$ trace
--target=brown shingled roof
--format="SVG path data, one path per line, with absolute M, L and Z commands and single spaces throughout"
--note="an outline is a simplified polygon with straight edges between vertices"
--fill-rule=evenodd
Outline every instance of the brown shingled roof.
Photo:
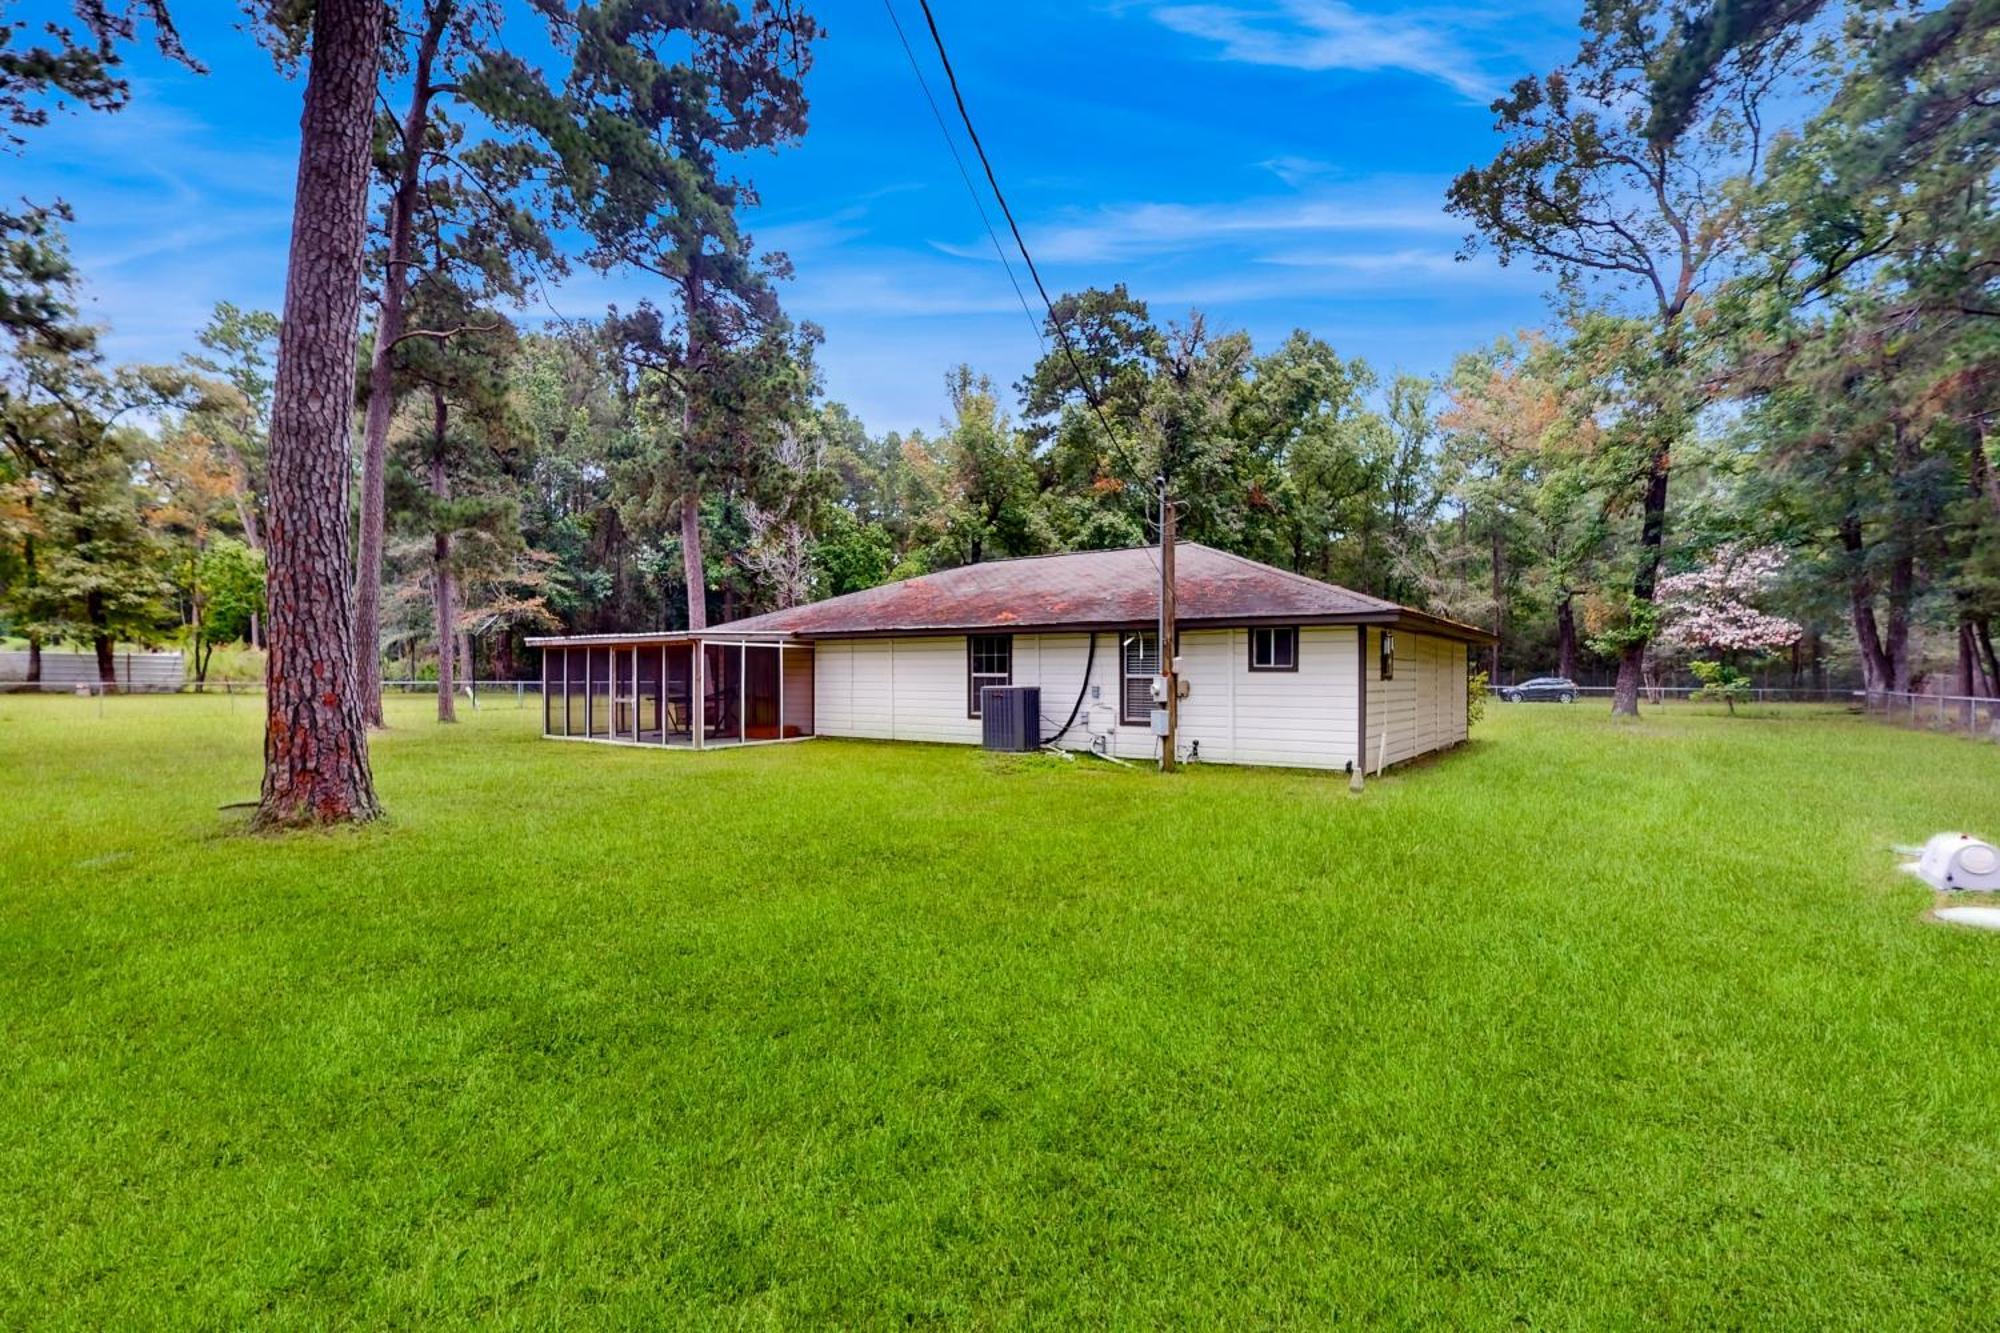
M 1117 550 L 1076 552 L 987 562 L 928 574 L 814 603 L 713 627 L 713 633 L 788 633 L 813 638 L 952 631 L 1110 628 L 1143 625 L 1157 621 L 1159 588 L 1158 552 L 1149 546 Z M 1329 623 L 1402 623 L 1459 638 L 1484 639 L 1487 632 L 1405 610 L 1396 604 L 1195 543 L 1176 544 L 1177 619 L 1182 626 Z

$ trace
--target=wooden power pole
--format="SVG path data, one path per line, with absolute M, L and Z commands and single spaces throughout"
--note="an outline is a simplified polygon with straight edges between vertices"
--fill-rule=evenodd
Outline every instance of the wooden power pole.
M 1178 680 L 1175 668 L 1174 648 L 1176 639 L 1175 564 L 1175 511 L 1163 476 L 1160 482 L 1160 560 L 1161 583 L 1158 643 L 1158 670 L 1165 683 L 1164 709 L 1166 722 L 1161 751 L 1160 768 L 1162 772 L 1174 772 L 1177 767 Z

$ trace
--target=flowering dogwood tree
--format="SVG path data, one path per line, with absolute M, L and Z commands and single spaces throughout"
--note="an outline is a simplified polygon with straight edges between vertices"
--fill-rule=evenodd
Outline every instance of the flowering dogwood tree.
M 1690 667 L 1702 682 L 1702 697 L 1723 699 L 1733 714 L 1736 700 L 1747 695 L 1748 679 L 1728 660 L 1740 656 L 1761 656 L 1792 645 L 1804 632 L 1796 622 L 1760 610 L 1753 602 L 1764 594 L 1786 563 L 1786 552 L 1776 547 L 1749 547 L 1731 542 L 1717 549 L 1708 565 L 1663 579 L 1658 587 L 1661 645 L 1711 655 L 1713 660 L 1694 661 Z
M 1697 653 L 1761 656 L 1790 646 L 1804 634 L 1800 624 L 1763 611 L 1756 606 L 1787 562 L 1786 552 L 1776 547 L 1749 547 L 1740 543 L 1727 543 L 1717 549 L 1708 565 L 1662 579 L 1659 586 L 1660 633 L 1663 643 Z

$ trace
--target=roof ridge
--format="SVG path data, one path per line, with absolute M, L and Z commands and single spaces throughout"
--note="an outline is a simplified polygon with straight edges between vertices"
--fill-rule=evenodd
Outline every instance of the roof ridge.
M 1080 557 L 1150 551 L 1150 543 L 1126 547 L 1047 552 L 1018 556 L 987 559 L 942 569 L 930 570 L 800 605 L 819 607 L 880 592 L 925 578 L 946 576 L 987 566 L 1059 558 Z M 712 628 L 719 629 L 751 623 L 801 608 L 785 608 L 726 622 Z M 1200 545 L 1196 543 L 1182 541 L 1181 545 Z
M 1259 570 L 1274 573 L 1284 578 L 1311 585 L 1316 588 L 1331 589 L 1344 594 L 1376 603 L 1381 607 L 1401 609 L 1400 604 L 1393 601 L 1286 569 L 1233 552 L 1199 543 L 1186 543 L 1236 562 L 1252 566 Z

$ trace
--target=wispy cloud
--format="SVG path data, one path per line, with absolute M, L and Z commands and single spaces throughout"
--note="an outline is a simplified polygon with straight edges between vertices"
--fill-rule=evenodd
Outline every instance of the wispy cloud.
M 1373 14 L 1339 0 L 1278 0 L 1273 4 L 1251 9 L 1212 4 L 1169 4 L 1152 10 L 1155 20 L 1176 32 L 1216 44 L 1221 59 L 1244 63 L 1316 71 L 1340 69 L 1365 72 L 1399 70 L 1441 82 L 1467 98 L 1482 101 L 1494 95 L 1496 82 L 1481 69 L 1479 58 L 1454 35 L 1454 28 L 1484 16 L 1469 13 Z
M 1442 210 L 1443 184 L 1399 180 L 1361 183 L 1299 195 L 1267 196 L 1215 203 L 1141 202 L 1108 206 L 1059 221 L 1028 226 L 1028 239 L 1038 261 L 1051 264 L 1111 261 L 1233 247 L 1247 238 L 1342 233 L 1381 233 L 1400 236 L 1457 235 L 1463 227 Z M 975 244 L 932 242 L 942 252 L 964 259 L 991 258 L 990 250 Z
M 1286 250 L 1258 256 L 1257 263 L 1292 269 L 1332 269 L 1361 274 L 1401 277 L 1468 272 L 1453 251 L 1404 248 L 1388 251 Z
M 1256 164 L 1275 175 L 1287 185 L 1296 189 L 1314 180 L 1324 178 L 1336 170 L 1333 164 L 1322 160 L 1293 155 L 1281 155 Z

